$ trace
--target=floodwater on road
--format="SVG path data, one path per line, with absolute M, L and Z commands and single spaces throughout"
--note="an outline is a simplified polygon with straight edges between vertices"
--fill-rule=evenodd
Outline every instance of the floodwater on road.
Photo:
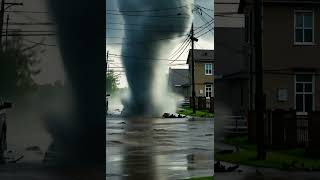
M 147 119 L 143 118 L 129 119 L 125 119 L 117 116 L 107 117 L 107 145 L 106 150 L 107 180 L 121 180 L 125 179 L 136 180 L 146 179 L 151 180 L 159 180 L 182 179 L 191 177 L 208 176 L 212 176 L 214 163 L 213 153 L 214 145 L 213 133 L 214 127 L 213 119 L 191 121 L 185 118 L 170 119 L 154 118 Z

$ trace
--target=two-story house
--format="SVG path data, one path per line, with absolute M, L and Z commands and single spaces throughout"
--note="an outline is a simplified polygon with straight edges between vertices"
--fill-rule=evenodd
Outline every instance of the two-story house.
M 195 89 L 196 97 L 205 97 L 209 99 L 214 96 L 214 85 L 213 87 L 214 81 L 214 50 L 195 49 L 194 52 L 194 61 L 195 66 L 194 70 L 195 82 Z M 191 51 L 190 49 L 188 56 L 187 63 L 189 66 L 189 70 L 190 84 L 192 84 L 192 62 Z M 190 93 L 192 92 L 191 90 Z
M 293 109 L 297 111 L 297 114 L 306 114 L 311 111 L 320 110 L 320 64 L 319 60 L 320 54 L 320 0 L 264 0 L 263 3 L 263 60 L 264 82 L 264 92 L 266 96 L 266 109 Z M 255 25 L 254 20 L 254 0 L 240 0 L 239 13 L 245 14 L 245 21 L 246 35 L 245 42 L 247 50 L 245 57 L 249 63 L 254 67 L 254 29 Z M 251 98 L 254 98 L 253 93 Z

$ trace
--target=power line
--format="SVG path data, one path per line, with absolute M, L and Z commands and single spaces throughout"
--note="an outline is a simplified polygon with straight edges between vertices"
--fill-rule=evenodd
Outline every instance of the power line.
M 185 47 L 181 53 L 180 53 L 178 57 L 176 57 L 172 62 L 168 63 L 171 64 L 176 61 L 177 61 L 178 58 L 184 53 L 186 49 L 190 44 L 191 43 L 189 40 L 189 42 Z
M 24 13 L 39 14 L 46 14 L 50 12 L 44 11 L 24 11 L 10 10 L 12 11 L 7 11 L 5 12 L 19 13 Z
M 214 19 L 210 20 L 209 22 L 205 23 L 202 25 L 198 27 L 194 28 L 195 31 L 199 29 L 205 27 L 203 26 L 207 26 L 208 23 L 213 23 L 214 21 Z
M 105 28 L 107 29 L 120 31 L 118 30 L 124 30 L 128 31 L 126 30 L 133 31 L 144 31 L 159 32 L 181 32 L 179 31 L 166 30 L 162 30 L 150 29 L 135 29 L 121 28 Z
M 213 22 L 209 23 L 207 21 L 208 25 L 200 30 L 201 31 L 195 32 L 195 35 L 198 34 L 210 26 L 213 28 L 212 26 L 211 26 Z M 201 18 L 201 15 L 200 17 L 203 22 L 207 22 Z
M 124 12 L 148 12 L 159 11 L 163 11 L 174 10 L 184 8 L 189 7 L 188 5 L 184 5 L 184 6 L 173 7 L 169 8 L 157 9 L 153 9 L 137 10 L 111 10 L 109 9 L 105 11 L 109 11 Z
M 6 36 L 55 36 L 58 34 L 52 33 L 49 33 L 45 34 L 9 34 Z
M 58 45 L 53 44 L 49 44 L 37 42 L 33 41 L 23 38 L 23 40 L 29 42 L 30 43 L 37 44 L 45 46 L 51 46 L 55 47 Z
M 185 40 L 181 42 L 179 47 L 177 48 L 179 49 L 177 49 L 172 53 L 171 54 L 169 57 L 172 59 L 174 56 L 175 58 L 175 55 L 179 53 L 184 46 L 186 42 L 187 43 L 188 43 L 189 37 L 191 35 L 189 35 L 184 39 Z
M 201 6 L 198 4 L 194 4 L 194 6 L 197 6 L 202 8 L 203 9 L 211 11 L 215 11 L 212 9 Z
M 181 52 L 182 48 L 184 47 L 185 43 L 188 43 L 189 41 L 188 42 L 190 34 L 188 34 L 188 36 L 183 42 L 177 50 L 172 54 L 169 56 L 173 58 L 174 56 L 180 52 Z M 201 30 L 196 33 L 195 34 L 199 33 L 200 32 L 206 28 L 212 23 L 214 22 L 213 18 L 211 21 L 207 22 L 204 23 L 204 24 L 194 30 L 199 30 L 199 29 Z
M 174 61 L 171 59 L 159 59 L 153 58 L 139 57 L 135 56 L 125 55 L 111 54 L 109 53 L 110 56 L 119 57 L 127 57 L 137 59 L 148 60 L 163 61 Z M 178 59 L 175 61 L 187 61 L 185 60 L 178 60 Z
M 212 31 L 214 28 L 212 28 L 210 29 L 204 33 L 203 33 L 200 35 L 196 37 L 198 38 Z
M 157 39 L 153 39 L 152 41 L 152 39 L 147 41 L 143 41 L 129 42 L 113 43 L 108 43 L 108 42 L 106 43 L 110 45 L 113 44 L 125 44 L 127 45 L 132 44 L 136 45 L 137 44 L 145 44 L 156 43 L 157 41 L 170 40 L 176 39 L 182 37 L 187 36 L 187 34 L 182 35 L 173 37 L 172 37 Z M 114 38 L 118 38 L 116 37 L 111 37 Z M 129 39 L 127 38 L 122 38 L 125 39 Z M 107 38 L 108 40 L 108 37 Z
M 167 25 L 160 25 L 156 26 L 158 25 L 143 24 L 126 23 L 125 23 L 109 22 L 105 23 L 108 25 L 108 24 L 111 25 L 116 25 L 131 26 L 136 26 L 140 27 L 138 26 L 147 27 L 162 28 L 168 28 L 177 27 L 181 28 L 181 26 L 177 26 L 169 25 L 171 26 Z M 185 27 L 188 28 L 190 27 Z
M 9 32 L 14 33 L 56 33 L 56 31 L 50 30 L 23 30 L 11 29 L 13 30 L 9 30 Z
M 25 25 L 29 26 L 38 25 L 36 26 L 40 25 L 53 26 L 57 25 L 55 23 L 51 22 L 27 22 L 29 23 L 23 22 L 12 22 L 8 24 L 11 25 L 15 25 L 20 26 Z
M 203 12 L 204 13 L 213 20 L 214 18 L 206 12 L 202 10 L 203 9 L 201 7 L 197 6 L 195 7 L 201 10 L 201 12 Z
M 105 13 L 111 15 L 127 16 L 142 16 L 156 18 L 170 18 L 183 19 L 190 18 L 190 16 L 188 15 L 183 15 L 182 17 L 182 14 L 170 15 L 145 15 L 139 14 L 141 15 L 137 14 L 129 14 L 113 13 Z

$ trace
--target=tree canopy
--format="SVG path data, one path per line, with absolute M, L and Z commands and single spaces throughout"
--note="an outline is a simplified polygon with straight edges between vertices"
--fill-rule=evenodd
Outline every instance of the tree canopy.
M 8 43 L 6 48 L 2 52 L 0 49 L 0 97 L 9 98 L 18 96 L 28 92 L 35 89 L 37 86 L 32 77 L 40 73 L 40 69 L 37 67 L 41 61 L 37 57 L 38 51 L 35 50 L 35 45 L 28 46 L 23 43 L 23 39 L 19 36 L 14 36 Z
M 118 75 L 112 70 L 111 70 L 107 72 L 106 80 L 107 82 L 106 81 L 107 88 L 106 86 L 107 94 L 112 94 L 118 89 L 119 79 L 119 75 Z

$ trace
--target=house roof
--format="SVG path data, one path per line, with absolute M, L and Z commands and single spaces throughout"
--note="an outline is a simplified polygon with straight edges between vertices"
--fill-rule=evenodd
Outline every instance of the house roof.
M 170 69 L 169 72 L 169 81 L 172 86 L 185 86 L 189 85 L 189 69 Z
M 295 4 L 299 5 L 304 4 L 319 4 L 320 6 L 320 1 L 318 0 L 263 0 L 263 3 L 266 4 L 275 4 L 282 5 Z M 255 5 L 253 3 L 256 1 L 252 0 L 240 0 L 238 11 L 238 13 L 242 14 L 245 6 L 249 4 Z
M 195 62 L 214 62 L 214 50 L 202 49 L 194 49 L 194 54 Z M 187 62 L 188 65 L 189 63 L 189 59 L 191 59 L 191 48 L 189 51 Z

